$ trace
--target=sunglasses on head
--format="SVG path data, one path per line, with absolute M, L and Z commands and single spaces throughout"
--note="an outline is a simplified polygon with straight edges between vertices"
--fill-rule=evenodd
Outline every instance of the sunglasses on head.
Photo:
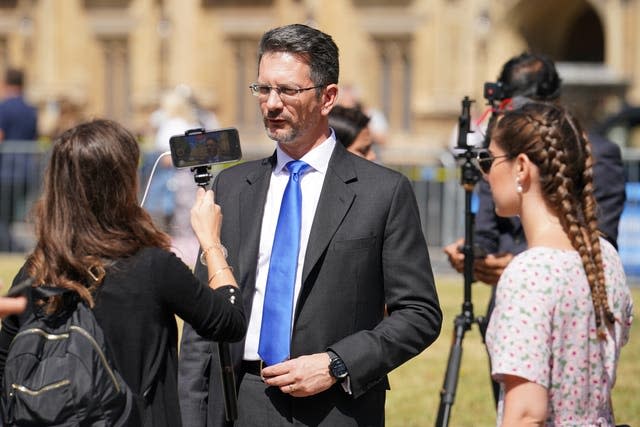
M 475 160 L 476 165 L 482 173 L 487 174 L 490 172 L 494 160 L 499 158 L 510 157 L 506 153 L 505 155 L 493 156 L 490 152 L 486 150 L 482 150 L 477 153 Z

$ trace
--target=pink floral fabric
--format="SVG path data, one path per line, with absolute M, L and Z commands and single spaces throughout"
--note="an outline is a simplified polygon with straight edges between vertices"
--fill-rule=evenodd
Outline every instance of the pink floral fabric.
M 620 259 L 612 245 L 601 239 L 604 266 L 609 305 L 618 321 L 608 332 L 607 341 L 599 340 L 596 333 L 595 319 L 590 290 L 579 254 L 575 251 L 536 247 L 527 250 L 514 258 L 502 275 L 497 288 L 495 305 L 487 332 L 486 343 L 490 354 L 493 377 L 499 382 L 504 374 L 521 377 L 547 388 L 549 398 L 547 426 L 606 426 L 615 425 L 609 400 L 615 380 L 617 363 L 621 348 L 628 340 L 632 317 L 632 300 Z M 500 398 L 497 425 L 501 425 L 503 396 Z

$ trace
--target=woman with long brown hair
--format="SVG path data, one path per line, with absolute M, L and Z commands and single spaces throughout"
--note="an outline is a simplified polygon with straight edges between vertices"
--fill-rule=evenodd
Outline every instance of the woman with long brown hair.
M 486 339 L 491 359 L 492 375 L 502 386 L 498 418 L 498 426 L 537 425 L 609 426 L 614 424 L 610 397 L 621 347 L 627 342 L 632 318 L 632 301 L 620 259 L 614 247 L 599 234 L 597 227 L 597 208 L 593 194 L 591 146 L 577 121 L 560 106 L 542 103 L 529 103 L 519 109 L 503 113 L 491 131 L 491 141 L 487 151 L 478 156 L 479 165 L 490 184 L 498 215 L 505 217 L 519 215 L 527 238 L 528 249 L 514 258 L 503 273 L 498 284 L 495 309 L 491 318 Z
M 200 189 L 191 212 L 192 226 L 204 250 L 202 258 L 209 271 L 209 286 L 202 285 L 179 259 L 169 251 L 169 237 L 155 226 L 146 211 L 140 207 L 137 201 L 139 148 L 133 135 L 116 123 L 108 120 L 97 120 L 74 127 L 62 134 L 54 143 L 41 197 L 34 208 L 37 244 L 14 281 L 14 285 L 29 277 L 34 278 L 34 286 L 45 285 L 74 290 L 91 307 L 105 335 L 117 368 L 131 389 L 146 400 L 145 425 L 178 427 L 181 423 L 177 392 L 177 347 L 178 333 L 175 314 L 192 325 L 201 335 L 218 340 L 239 340 L 244 335 L 246 323 L 241 301 L 235 301 L 237 285 L 220 240 L 221 214 L 219 206 L 214 203 L 212 192 Z M 27 309 L 24 314 L 5 318 L 0 333 L 0 376 L 4 369 L 4 363 L 12 339 L 31 311 Z M 58 308 L 53 304 L 50 311 Z

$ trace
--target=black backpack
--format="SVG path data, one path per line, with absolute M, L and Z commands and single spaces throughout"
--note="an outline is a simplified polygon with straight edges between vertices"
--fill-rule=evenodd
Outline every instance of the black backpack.
M 37 287 L 31 291 L 32 312 L 13 339 L 6 360 L 2 386 L 1 405 L 5 426 L 134 426 L 141 425 L 137 398 L 115 369 L 110 356 L 103 333 L 91 310 L 75 292 L 57 288 Z M 53 315 L 45 315 L 35 302 L 52 296 L 61 296 L 62 308 Z

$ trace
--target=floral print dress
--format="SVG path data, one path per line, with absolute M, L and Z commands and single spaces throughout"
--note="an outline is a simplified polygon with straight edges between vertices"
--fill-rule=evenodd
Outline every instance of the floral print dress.
M 579 254 L 572 250 L 562 250 L 543 247 L 533 247 L 515 257 L 505 270 L 497 286 L 495 306 L 487 332 L 486 341 L 490 356 L 493 376 L 499 383 L 505 374 L 521 377 L 546 388 L 549 396 L 547 426 L 609 426 L 614 424 L 610 398 L 611 390 L 615 383 L 617 363 L 621 348 L 628 340 L 632 317 L 632 300 L 620 259 L 616 251 L 610 243 L 601 238 L 601 243 L 609 305 L 618 321 L 607 332 L 607 340 L 599 340 L 596 333 L 595 318 L 589 285 Z M 497 425 L 502 423 L 504 389 L 499 402 Z

